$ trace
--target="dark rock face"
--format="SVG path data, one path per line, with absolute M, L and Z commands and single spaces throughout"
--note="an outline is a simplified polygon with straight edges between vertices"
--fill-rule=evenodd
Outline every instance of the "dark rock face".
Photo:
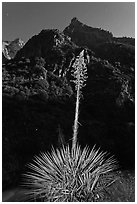
M 126 66 L 127 68 L 124 69 L 130 69 L 130 67 L 134 69 L 135 61 L 135 47 L 131 45 L 121 43 L 117 42 L 112 42 L 110 43 L 106 42 L 97 46 L 96 50 L 96 54 L 97 56 L 103 58 L 101 59 L 106 59 L 110 62 L 114 64 L 117 62 L 121 64 Z
M 71 48 L 72 50 L 77 46 L 72 42 L 70 41 L 69 37 L 66 36 L 58 30 L 56 29 L 52 30 L 42 30 L 39 34 L 32 37 L 26 44 L 23 49 L 20 50 L 17 55 L 16 58 L 27 57 L 25 58 L 40 57 L 47 58 L 47 56 L 49 53 L 49 51 L 51 51 L 55 49 L 56 47 L 59 50 L 66 51 L 64 50 Z
M 16 61 L 17 60 L 23 57 L 33 59 L 37 57 L 42 57 L 45 61 L 45 65 L 47 70 L 52 72 L 60 77 L 65 76 L 68 70 L 71 65 L 71 62 L 77 53 L 79 53 L 79 47 L 74 44 L 70 39 L 70 38 L 64 35 L 63 33 L 56 29 L 52 30 L 43 30 L 37 35 L 32 37 L 21 50 L 17 53 L 16 57 Z
M 73 83 L 71 81 L 72 78 L 71 73 L 73 63 L 81 51 L 84 50 L 84 56 L 87 66 L 88 79 L 86 85 L 83 89 L 83 98 L 80 105 L 80 116 L 79 121 L 82 126 L 79 126 L 79 143 L 83 146 L 88 144 L 91 148 L 95 144 L 115 155 L 119 162 L 122 168 L 134 168 L 134 144 L 135 134 L 134 130 L 135 118 L 135 109 L 134 104 L 135 100 L 134 93 L 135 95 L 134 85 L 135 81 L 134 76 L 134 53 L 133 46 L 119 42 L 109 42 L 113 37 L 111 33 L 84 25 L 74 18 L 69 26 L 66 30 L 72 31 L 73 27 L 75 35 L 70 38 L 58 30 L 43 30 L 37 35 L 32 37 L 17 54 L 15 58 L 10 60 L 3 65 L 3 173 L 3 186 L 5 189 L 7 185 L 13 185 L 19 182 L 19 176 L 24 170 L 24 165 L 31 160 L 33 155 L 43 151 L 50 150 L 51 145 L 58 146 L 58 127 L 60 127 L 63 133 L 65 142 L 71 142 L 75 107 L 75 92 Z M 94 47 L 94 34 L 98 34 L 95 43 L 101 38 L 101 43 Z M 94 48 L 94 53 L 90 48 Z M 89 38 L 84 37 L 88 34 Z
M 24 45 L 25 43 L 20 39 L 18 38 L 13 41 L 9 42 L 4 41 L 6 42 L 3 41 L 2 44 L 2 55 L 3 63 L 6 62 L 6 61 L 14 58 L 16 54 Z
M 82 23 L 76 18 L 72 18 L 70 25 L 64 29 L 64 33 L 70 37 L 74 43 L 75 43 L 79 46 L 85 46 L 92 50 L 96 53 L 97 57 L 107 60 L 111 63 L 119 62 L 126 65 L 133 67 L 134 67 L 135 61 L 135 39 L 131 38 L 125 38 L 127 37 L 119 38 L 113 37 L 112 33 L 109 32 L 102 29 L 97 28 L 93 28 Z
M 99 44 L 104 42 L 108 42 L 111 41 L 113 37 L 112 33 L 109 32 L 102 29 L 97 28 L 93 28 L 84 24 L 79 21 L 78 20 L 77 18 L 73 18 L 69 26 L 65 28 L 63 32 L 71 38 L 73 42 L 80 46 L 87 46 L 89 49 L 94 50 L 98 43 Z
M 80 136 L 81 143 L 86 143 L 87 141 L 90 143 L 95 143 L 112 152 L 116 155 L 122 165 L 132 166 L 134 162 L 134 133 L 133 129 L 134 119 L 134 74 L 130 74 L 133 76 L 129 76 L 128 74 L 124 74 L 116 67 L 112 65 L 107 61 L 96 58 L 93 58 L 88 66 L 88 75 L 87 86 L 85 87 L 84 94 L 83 104 L 81 112 L 81 120 L 82 126 L 80 131 L 81 137 Z M 82 138 L 82 134 L 84 134 L 85 128 L 87 131 L 86 138 Z M 127 128 L 132 120 L 132 128 Z M 124 144 L 123 141 L 127 141 Z
M 118 38 L 114 37 L 113 36 L 113 40 L 117 42 L 129 45 L 134 46 L 135 46 L 135 39 L 130 37 L 118 37 L 120 38 L 116 37 Z

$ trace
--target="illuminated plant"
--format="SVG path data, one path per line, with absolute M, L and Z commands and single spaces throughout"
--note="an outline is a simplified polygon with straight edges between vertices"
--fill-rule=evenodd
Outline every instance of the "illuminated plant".
M 72 145 L 71 149 L 68 145 L 55 150 L 54 147 L 50 153 L 42 153 L 38 156 L 34 157 L 33 163 L 27 165 L 30 170 L 24 175 L 25 177 L 24 185 L 27 187 L 26 195 L 26 199 L 35 201 L 60 202 L 81 202 L 96 201 L 100 199 L 104 195 L 105 191 L 115 180 L 113 172 L 117 167 L 117 163 L 113 157 L 109 157 L 107 153 L 95 148 L 95 145 L 90 151 L 89 147 L 81 148 L 77 141 L 78 129 L 78 125 L 79 103 L 81 95 L 82 94 L 81 89 L 85 86 L 85 82 L 87 78 L 87 70 L 86 65 L 84 59 L 84 49 L 76 59 L 73 65 L 72 75 L 74 78 L 75 88 L 77 93 L 76 96 L 76 104 L 75 117 L 73 129 L 73 136 Z
M 25 175 L 25 185 L 27 188 L 26 195 L 28 200 L 34 200 L 34 197 L 37 201 L 60 202 L 75 202 L 90 201 L 94 201 L 100 198 L 104 192 L 105 187 L 106 188 L 114 182 L 114 176 L 110 173 L 117 167 L 116 162 L 112 157 L 108 158 L 107 154 L 94 149 L 90 150 L 87 146 L 82 151 L 80 146 L 76 145 L 75 149 L 75 153 L 70 150 L 69 146 L 58 149 L 52 149 L 52 153 L 42 153 L 38 156 L 35 156 L 33 163 L 27 166 L 32 170 Z
M 72 75 L 74 78 L 73 82 L 75 83 L 75 89 L 77 93 L 76 96 L 76 100 L 75 117 L 73 129 L 73 137 L 72 148 L 74 151 L 77 142 L 78 128 L 78 123 L 79 109 L 79 105 L 80 99 L 82 92 L 81 94 L 81 89 L 85 86 L 85 82 L 87 78 L 87 69 L 84 58 L 84 49 L 76 59 L 72 67 L 75 68 L 72 71 Z

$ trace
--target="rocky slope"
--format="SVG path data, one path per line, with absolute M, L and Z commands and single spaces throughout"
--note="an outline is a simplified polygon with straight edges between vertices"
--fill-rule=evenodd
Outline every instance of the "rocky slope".
M 64 34 L 69 36 L 70 38 L 71 36 L 72 41 L 76 43 L 77 45 L 82 46 L 86 46 L 90 49 L 94 49 L 97 45 L 97 44 L 105 42 L 109 42 L 111 41 L 113 37 L 112 33 L 111 33 L 100 28 L 94 28 L 86 25 L 80 22 L 77 18 L 73 18 L 71 21 L 70 25 L 64 29 Z
M 39 34 L 32 37 L 21 50 L 17 53 L 16 57 L 16 61 L 17 60 L 23 57 L 27 58 L 34 59 L 37 57 L 42 57 L 45 61 L 45 65 L 48 70 L 51 71 L 57 75 L 58 75 L 62 76 L 66 74 L 66 70 L 64 69 L 68 69 L 69 66 L 71 66 L 71 62 L 74 56 L 75 56 L 75 52 L 77 53 L 79 49 L 79 47 L 74 44 L 70 39 L 70 38 L 64 35 L 63 33 L 56 29 L 52 30 L 42 30 Z
M 14 58 L 16 54 L 24 45 L 25 43 L 20 39 L 19 38 L 15 39 L 16 40 L 10 42 L 8 41 L 3 41 L 2 44 L 2 57 L 3 63 L 6 61 Z
M 131 37 L 116 37 L 118 38 L 114 37 L 113 36 L 113 41 L 119 42 L 125 44 L 135 46 L 135 39 Z
M 51 145 L 58 146 L 58 136 L 60 128 L 63 133 L 65 142 L 70 142 L 72 137 L 72 129 L 74 117 L 75 105 L 75 94 L 74 86 L 71 81 L 72 77 L 71 75 L 72 65 L 79 53 L 84 49 L 84 56 L 87 67 L 88 77 L 86 86 L 83 90 L 83 99 L 81 99 L 80 112 L 79 142 L 83 146 L 87 144 L 92 147 L 95 143 L 104 150 L 108 150 L 112 154 L 114 154 L 119 161 L 122 168 L 134 168 L 134 127 L 135 121 L 134 114 L 135 110 L 134 103 L 134 85 L 135 81 L 134 76 L 134 52 L 131 44 L 131 53 L 125 44 L 118 42 L 112 42 L 113 35 L 109 32 L 87 26 L 80 23 L 77 19 L 73 19 L 72 22 L 75 35 L 68 37 L 64 34 L 68 29 L 63 33 L 56 29 L 52 30 L 42 30 L 39 34 L 32 37 L 17 53 L 15 57 L 7 62 L 3 66 L 3 160 L 3 189 L 10 185 L 16 185 L 20 180 L 20 176 L 25 170 L 24 165 L 31 160 L 33 155 L 43 151 L 50 150 Z M 75 34 L 75 23 L 78 31 Z M 95 49 L 94 39 L 98 46 Z M 82 36 L 88 34 L 90 38 Z M 96 39 L 96 31 L 99 35 Z M 110 53 L 111 49 L 114 52 Z
M 125 65 L 129 66 L 134 67 L 135 61 L 135 39 L 126 37 L 117 38 L 113 36 L 113 34 L 109 32 L 99 28 L 94 28 L 86 25 L 80 22 L 77 18 L 73 18 L 71 21 L 70 25 L 64 29 L 64 33 L 70 37 L 74 43 L 75 43 L 79 46 L 85 46 L 92 50 L 96 53 L 97 57 L 108 60 L 111 63 L 119 62 Z

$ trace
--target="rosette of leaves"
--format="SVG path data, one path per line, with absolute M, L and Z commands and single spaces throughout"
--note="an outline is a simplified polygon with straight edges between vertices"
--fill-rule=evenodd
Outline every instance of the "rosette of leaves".
M 99 199 L 105 195 L 105 189 L 115 181 L 114 176 L 111 172 L 117 168 L 117 163 L 113 157 L 108 157 L 107 152 L 102 152 L 98 149 L 97 151 L 94 146 L 91 151 L 87 146 L 82 150 L 78 144 L 75 148 L 75 151 L 70 151 L 72 150 L 69 146 L 58 149 L 52 149 L 52 153 L 41 153 L 40 156 L 35 156 L 34 162 L 27 166 L 32 170 L 23 176 L 25 176 L 25 187 L 27 187 L 26 194 L 26 200 L 53 202 L 82 202 L 95 201 Z

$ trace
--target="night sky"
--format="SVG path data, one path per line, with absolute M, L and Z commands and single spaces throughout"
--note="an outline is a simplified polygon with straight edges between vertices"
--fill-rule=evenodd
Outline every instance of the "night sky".
M 21 3 L 15 2 L 3 2 L 2 5 L 2 40 L 13 40 L 18 37 L 22 39 L 26 42 L 32 36 L 39 33 L 43 29 L 57 28 L 62 31 L 65 27 L 69 25 L 70 22 L 73 17 L 77 17 L 80 21 L 92 27 L 102 28 L 111 32 L 112 32 L 115 37 L 120 37 L 124 36 L 129 37 L 135 37 L 135 3 L 131 2 L 104 2 L 106 3 L 100 2 L 85 2 L 87 3 L 79 2 L 38 2 L 40 3 L 34 2 L 30 2 L 32 3 L 26 2 Z

